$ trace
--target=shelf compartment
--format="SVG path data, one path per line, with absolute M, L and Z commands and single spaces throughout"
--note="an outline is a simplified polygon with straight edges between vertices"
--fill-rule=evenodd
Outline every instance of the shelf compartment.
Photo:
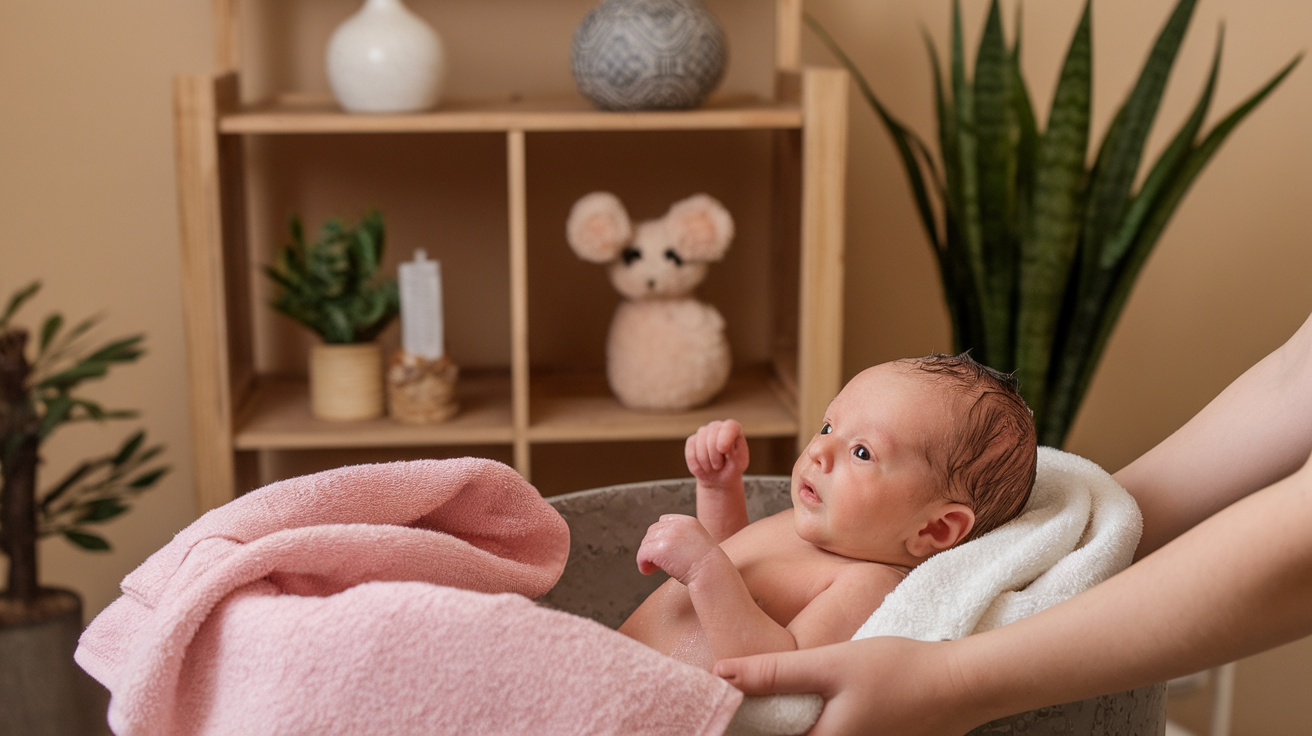
M 419 426 L 403 424 L 388 418 L 351 422 L 331 422 L 316 419 L 310 414 L 308 384 L 304 378 L 260 376 L 237 424 L 233 445 L 239 450 L 282 450 L 363 447 L 395 447 L 457 445 L 506 444 L 513 441 L 510 380 L 504 373 L 483 374 L 461 375 L 458 385 L 460 412 L 446 423 Z
M 710 420 L 733 418 L 740 422 L 748 436 L 761 437 L 796 436 L 799 430 L 795 409 L 790 405 L 785 392 L 767 368 L 751 367 L 734 374 L 721 394 L 710 405 L 687 411 L 666 413 L 636 412 L 620 405 L 608 388 L 604 375 L 568 373 L 534 376 L 531 386 L 531 422 L 527 430 L 530 442 L 596 442 L 620 440 L 684 439 Z
M 219 116 L 219 133 L 230 134 L 379 133 L 426 132 L 578 131 L 798 129 L 802 124 L 801 107 L 795 102 L 777 102 L 744 95 L 713 98 L 702 107 L 694 110 L 625 112 L 599 111 L 581 97 L 544 98 L 492 101 L 452 101 L 431 112 L 404 114 L 355 114 L 343 112 L 330 97 L 284 96 L 272 101 L 244 106 Z

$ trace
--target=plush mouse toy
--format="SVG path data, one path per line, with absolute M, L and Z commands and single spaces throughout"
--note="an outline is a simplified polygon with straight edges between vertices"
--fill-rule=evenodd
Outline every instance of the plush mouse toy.
M 733 220 L 725 208 L 712 197 L 700 193 L 674 204 L 663 218 L 639 223 L 635 229 L 618 197 L 607 192 L 593 192 L 575 202 L 567 222 L 567 240 L 578 256 L 586 261 L 608 264 L 611 282 L 625 299 L 618 305 L 610 326 L 607 347 L 607 376 L 612 391 L 626 407 L 642 410 L 681 410 L 707 403 L 722 389 L 730 373 L 731 359 L 722 316 L 714 307 L 696 300 L 690 293 L 704 278 L 709 262 L 721 260 L 734 234 Z

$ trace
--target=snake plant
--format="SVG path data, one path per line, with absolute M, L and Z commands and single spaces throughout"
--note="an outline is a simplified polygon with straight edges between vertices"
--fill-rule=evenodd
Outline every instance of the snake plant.
M 383 331 L 400 310 L 396 280 L 378 277 L 384 246 L 384 228 L 381 215 L 375 211 L 364 215 L 356 227 L 349 227 L 336 218 L 325 223 L 317 239 L 307 243 L 300 219 L 293 216 L 290 225 L 292 242 L 277 253 L 274 266 L 265 266 L 265 273 L 282 288 L 272 301 L 274 308 L 317 332 L 326 343 L 336 344 L 368 342 Z
M 921 220 L 936 256 L 957 350 L 971 350 L 975 358 L 1001 371 L 1014 372 L 1037 421 L 1040 443 L 1062 446 L 1105 346 L 1143 264 L 1193 181 L 1229 134 L 1294 69 L 1300 54 L 1207 132 L 1202 132 L 1217 80 L 1223 36 L 1219 33 L 1208 79 L 1193 110 L 1135 190 L 1134 183 L 1173 63 L 1192 17 L 1197 0 L 1180 0 L 1161 30 L 1135 84 L 1114 118 L 1090 166 L 1088 162 L 1092 71 L 1091 4 L 1087 1 L 1059 74 L 1046 130 L 1039 130 L 1020 68 L 1020 16 L 1011 48 L 1005 44 L 998 1 L 993 0 L 976 54 L 973 79 L 967 79 L 959 0 L 953 0 L 950 68 L 945 78 L 934 43 L 926 36 L 933 72 L 938 124 L 938 163 L 923 140 L 882 106 L 867 80 L 828 32 L 809 14 L 806 21 L 854 77 L 865 99 L 889 131 L 908 175 Z

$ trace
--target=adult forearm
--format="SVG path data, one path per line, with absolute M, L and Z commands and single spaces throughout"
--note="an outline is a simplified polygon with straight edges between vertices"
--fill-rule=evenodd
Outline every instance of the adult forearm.
M 1144 514 L 1144 534 L 1136 557 L 1144 557 L 1209 516 L 1250 493 L 1270 485 L 1297 469 L 1312 450 L 1312 317 L 1286 343 L 1244 373 L 1179 430 L 1114 476 L 1134 495 Z
M 950 658 L 980 722 L 1008 714 L 1156 682 L 1243 657 L 1312 633 L 1312 494 L 1309 471 L 1305 469 L 1283 481 L 1228 508 L 1110 580 L 1062 604 L 1010 626 L 952 643 Z

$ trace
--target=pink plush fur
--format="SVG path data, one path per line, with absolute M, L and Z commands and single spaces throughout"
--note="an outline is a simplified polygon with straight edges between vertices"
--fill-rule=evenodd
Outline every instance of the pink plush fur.
M 559 515 L 513 470 L 493 461 L 464 459 L 350 467 L 275 483 L 210 512 L 182 532 L 123 581 L 123 596 L 98 616 L 82 637 L 75 659 L 111 691 L 110 725 L 119 736 L 208 734 L 661 733 L 720 734 L 740 701 L 741 694 L 713 676 L 675 662 L 592 621 L 539 607 L 529 600 L 552 587 L 568 555 L 568 530 Z

